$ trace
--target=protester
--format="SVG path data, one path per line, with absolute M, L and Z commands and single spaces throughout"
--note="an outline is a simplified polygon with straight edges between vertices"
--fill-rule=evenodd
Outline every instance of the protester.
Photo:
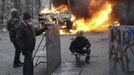
M 85 62 L 88 63 L 89 63 L 90 57 L 90 49 L 91 45 L 89 41 L 86 37 L 83 36 L 83 31 L 79 30 L 78 32 L 77 30 L 76 37 L 77 38 L 73 39 L 72 43 L 71 41 L 70 50 L 73 54 L 78 53 L 82 54 L 86 54 Z M 79 62 L 79 56 L 76 54 L 75 56 L 77 61 Z
M 22 20 L 17 28 L 17 32 L 16 35 L 17 33 L 16 39 L 17 37 L 17 41 L 19 45 L 19 46 L 22 50 L 24 57 L 23 73 L 23 75 L 34 75 L 33 72 L 33 60 L 32 56 L 34 48 L 35 48 L 36 36 L 37 35 L 39 35 L 43 32 L 48 29 L 47 27 L 41 28 L 35 28 L 32 23 L 32 18 L 30 14 L 28 13 L 24 13 L 23 18 L 23 20 Z
M 7 28 L 9 32 L 10 39 L 13 44 L 15 48 L 15 53 L 13 65 L 14 68 L 19 67 L 23 65 L 21 61 L 20 60 L 21 49 L 19 47 L 16 41 L 16 28 L 20 21 L 20 19 L 19 15 L 17 11 L 18 10 L 14 8 L 10 10 L 10 14 L 11 18 L 12 19 L 8 20 L 7 24 Z

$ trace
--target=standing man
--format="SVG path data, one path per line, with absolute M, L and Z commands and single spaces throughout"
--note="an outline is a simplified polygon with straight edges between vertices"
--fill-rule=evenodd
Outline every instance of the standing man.
M 35 29 L 32 24 L 32 18 L 30 14 L 29 13 L 24 13 L 23 18 L 23 19 L 20 23 L 17 28 L 17 34 L 16 32 L 17 36 L 16 34 L 17 41 L 19 45 L 19 46 L 22 50 L 24 57 L 23 73 L 23 75 L 33 75 L 33 60 L 32 56 L 35 45 L 36 39 L 36 35 L 39 35 L 43 32 L 49 28 L 47 28 Z
M 13 44 L 15 48 L 15 53 L 13 65 L 14 68 L 22 66 L 22 62 L 20 60 L 20 56 L 21 50 L 18 45 L 16 41 L 16 28 L 18 24 L 20 21 L 19 15 L 18 14 L 17 9 L 13 8 L 13 10 L 12 8 L 10 12 L 11 18 L 12 19 L 8 20 L 7 24 L 7 28 L 9 32 L 10 39 Z

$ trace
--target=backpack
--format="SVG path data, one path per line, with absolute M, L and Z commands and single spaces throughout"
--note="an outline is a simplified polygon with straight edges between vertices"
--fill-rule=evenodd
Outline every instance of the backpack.
M 12 20 L 8 20 L 7 25 L 7 27 L 8 31 L 12 31 L 16 30 L 16 27 L 18 23 L 18 20 L 16 19 L 10 19 Z
M 10 19 L 12 20 L 8 20 L 7 23 L 7 29 L 9 32 L 10 38 L 13 39 L 16 37 L 16 30 L 17 26 L 20 21 L 17 19 Z

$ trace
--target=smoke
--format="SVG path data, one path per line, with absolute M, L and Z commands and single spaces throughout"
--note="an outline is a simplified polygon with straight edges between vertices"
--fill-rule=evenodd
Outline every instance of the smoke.
M 88 3 L 89 5 L 89 0 L 74 0 L 70 7 L 71 9 L 72 14 L 73 14 L 78 18 L 82 18 L 80 17 L 86 18 L 90 18 L 92 16 L 89 14 Z
M 57 7 L 61 5 L 67 5 L 69 7 L 70 6 L 71 13 L 77 17 L 75 18 L 86 18 L 84 19 L 89 18 L 87 19 L 92 18 L 93 14 L 94 14 L 101 9 L 99 8 L 101 7 L 105 4 L 106 0 L 70 0 L 70 5 L 68 5 L 68 0 L 52 0 L 52 4 L 53 3 L 55 7 Z
M 134 9 L 133 9 L 134 7 L 133 2 L 134 4 L 134 0 L 70 0 L 70 4 L 69 6 L 68 3 L 69 0 L 52 0 L 52 4 L 53 3 L 55 7 L 57 7 L 61 5 L 65 5 L 69 7 L 70 6 L 71 13 L 77 17 L 75 18 L 81 18 L 88 19 L 86 18 L 91 19 L 95 13 L 102 9 L 100 8 L 104 6 L 102 5 L 105 5 L 105 3 L 110 2 L 112 5 L 112 13 L 110 15 L 111 17 L 109 18 L 113 21 L 117 21 L 117 19 L 120 23 L 121 24 L 134 24 L 133 20 L 134 18 Z
M 55 7 L 57 7 L 61 5 L 68 5 L 68 0 L 52 0 L 52 4 L 53 3 Z
M 112 20 L 118 20 L 120 24 L 124 25 L 125 24 L 127 23 L 127 8 L 128 0 L 112 0 L 114 1 L 109 1 L 111 2 L 113 6 L 112 7 Z

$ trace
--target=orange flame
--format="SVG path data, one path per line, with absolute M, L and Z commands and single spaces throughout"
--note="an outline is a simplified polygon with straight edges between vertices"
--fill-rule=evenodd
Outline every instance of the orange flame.
M 76 32 L 78 30 L 82 30 L 87 32 L 88 31 L 106 31 L 108 26 L 109 26 L 109 14 L 111 13 L 112 9 L 112 7 L 110 3 L 107 3 L 107 4 L 103 6 L 101 10 L 95 14 L 93 14 L 93 18 L 89 19 L 83 19 L 85 18 L 77 19 L 73 14 L 72 17 L 73 24 L 76 28 Z
M 51 13 L 57 13 L 64 12 L 68 11 L 68 7 L 65 5 L 61 5 L 58 7 L 57 8 L 52 5 L 51 4 L 51 9 L 47 8 L 44 8 L 43 11 L 42 9 L 40 13 L 42 14 Z
M 69 31 L 72 33 L 70 34 L 75 34 L 78 30 L 82 30 L 86 32 L 94 31 L 97 32 L 103 32 L 107 31 L 110 24 L 111 23 L 112 23 L 110 20 L 110 15 L 112 11 L 112 4 L 108 2 L 106 2 L 103 4 L 100 5 L 102 6 L 100 7 L 99 7 L 99 3 L 97 2 L 98 4 L 95 5 L 96 2 L 93 1 L 95 0 L 91 0 L 91 4 L 88 5 L 92 6 L 96 5 L 95 6 L 95 8 L 98 8 L 100 9 L 96 11 L 97 10 L 90 11 L 89 14 L 92 14 L 92 17 L 87 19 L 83 18 L 76 18 L 76 16 L 72 14 L 71 15 L 71 21 L 73 21 L 73 29 Z M 68 10 L 68 7 L 65 5 L 61 5 L 61 6 L 56 8 L 54 7 L 53 6 L 51 11 L 47 8 L 41 11 L 41 13 L 51 13 L 49 12 L 53 13 L 57 13 L 64 12 Z M 64 30 L 60 30 L 60 34 L 69 34 L 71 33 L 69 33 Z M 119 25 L 118 21 L 116 21 L 115 24 L 118 25 Z M 104 0 L 102 0 L 99 2 L 101 3 L 101 1 L 102 1 Z M 91 9 L 90 7 L 89 10 Z

